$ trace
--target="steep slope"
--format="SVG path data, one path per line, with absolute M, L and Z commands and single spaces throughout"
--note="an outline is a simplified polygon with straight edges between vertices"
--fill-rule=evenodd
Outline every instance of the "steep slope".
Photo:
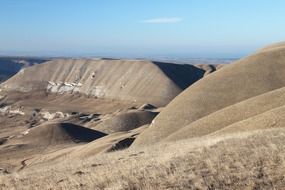
M 245 100 L 285 86 L 285 78 L 283 77 L 285 73 L 285 47 L 281 44 L 271 47 L 265 51 L 263 50 L 253 55 L 240 60 L 210 75 L 199 81 L 187 89 L 171 102 L 156 118 L 148 129 L 138 137 L 134 144 L 136 146 L 151 144 L 155 142 L 158 142 L 186 126 L 205 116 L 229 106 Z M 241 115 L 244 113 L 240 112 L 236 113 Z
M 145 61 L 109 60 L 64 59 L 51 61 L 43 64 L 34 66 L 23 70 L 1 86 L 7 90 L 14 90 L 28 92 L 39 90 L 50 93 L 67 94 L 74 94 L 78 93 L 97 98 L 112 99 L 135 102 L 150 103 L 156 106 L 164 106 L 170 102 L 173 98 L 190 85 L 202 78 L 205 72 L 204 70 L 191 65 L 182 65 Z
M 278 128 L 283 128 L 285 125 L 285 106 L 283 106 L 268 111 L 250 118 L 243 120 L 240 121 L 226 127 L 211 134 L 209 135 L 212 136 L 224 136 L 227 134 L 246 132 L 257 130 L 267 129 Z
M 258 96 L 253 97 L 244 101 L 232 105 L 217 111 L 199 119 L 175 132 L 166 138 L 165 140 L 177 140 L 186 138 L 197 137 L 210 134 L 217 131 L 221 130 L 226 127 L 233 124 L 243 120 L 250 119 L 250 118 L 276 108 L 281 107 L 285 105 L 285 87 L 272 91 L 266 93 Z

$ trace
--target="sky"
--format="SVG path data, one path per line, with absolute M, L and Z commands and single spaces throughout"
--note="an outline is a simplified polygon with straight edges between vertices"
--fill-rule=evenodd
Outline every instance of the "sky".
M 241 57 L 251 53 L 264 46 L 281 41 L 285 41 L 285 0 L 279 0 L 0 0 L 0 55 L 61 56 L 93 56 L 116 57 L 157 57 L 162 56 L 177 58 L 181 57 L 190 58 L 232 58 Z

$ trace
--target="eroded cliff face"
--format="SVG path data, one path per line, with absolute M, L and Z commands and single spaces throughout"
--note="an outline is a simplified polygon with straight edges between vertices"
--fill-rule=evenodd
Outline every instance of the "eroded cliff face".
M 25 92 L 40 90 L 48 93 L 65 94 L 81 94 L 96 98 L 102 98 L 145 103 L 150 103 L 159 106 L 166 106 L 170 101 L 187 87 L 203 77 L 206 71 L 200 68 L 190 65 L 181 65 L 165 63 L 160 63 L 148 61 L 112 60 L 62 59 L 64 60 L 58 60 L 50 61 L 46 63 L 23 69 L 15 76 L 0 86 L 7 90 L 13 90 Z
M 78 93 L 82 93 L 82 88 L 83 84 L 81 83 L 76 83 L 60 82 L 56 82 L 48 81 L 48 86 L 47 84 L 46 91 L 49 93 L 55 93 L 59 94 L 72 93 L 70 94 Z M 104 86 L 93 86 L 91 91 L 85 94 L 96 98 L 104 98 L 106 94 L 106 90 L 105 90 Z

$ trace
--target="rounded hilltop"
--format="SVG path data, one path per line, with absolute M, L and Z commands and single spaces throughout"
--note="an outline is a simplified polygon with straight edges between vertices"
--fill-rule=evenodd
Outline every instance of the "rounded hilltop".
M 46 91 L 47 93 L 64 94 L 80 94 L 95 98 L 110 99 L 143 103 L 149 103 L 159 107 L 167 105 L 171 100 L 186 88 L 204 76 L 207 71 L 205 69 L 191 65 L 183 65 L 167 63 L 138 60 L 86 59 L 60 59 L 54 60 L 22 70 L 16 75 L 1 85 L 5 90 L 10 90 L 26 92 L 39 91 Z
M 143 133 L 138 138 L 134 143 L 134 146 L 145 145 L 167 140 L 176 140 L 197 137 L 210 134 L 242 120 L 247 119 L 279 107 L 284 106 L 285 100 L 284 92 L 285 82 L 284 73 L 285 75 L 285 49 L 284 42 L 267 47 L 252 55 L 242 59 L 198 81 L 179 95 L 155 118 L 151 126 Z M 242 124 L 238 124 L 237 131 L 247 127 L 248 121 Z M 261 128 L 271 127 L 271 125 L 264 123 L 265 126 L 261 126 Z M 282 113 L 282 111 L 275 111 L 274 113 Z M 282 122 L 276 118 L 276 122 Z

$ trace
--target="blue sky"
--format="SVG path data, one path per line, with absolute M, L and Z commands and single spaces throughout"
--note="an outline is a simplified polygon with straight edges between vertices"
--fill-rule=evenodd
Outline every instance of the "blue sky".
M 85 56 L 93 55 L 115 57 L 153 57 L 157 56 L 180 57 L 239 57 L 248 54 L 265 45 L 280 41 L 285 41 L 285 27 L 284 23 L 285 13 L 285 0 L 280 0 L 0 0 L 0 54 L 23 55 Z

